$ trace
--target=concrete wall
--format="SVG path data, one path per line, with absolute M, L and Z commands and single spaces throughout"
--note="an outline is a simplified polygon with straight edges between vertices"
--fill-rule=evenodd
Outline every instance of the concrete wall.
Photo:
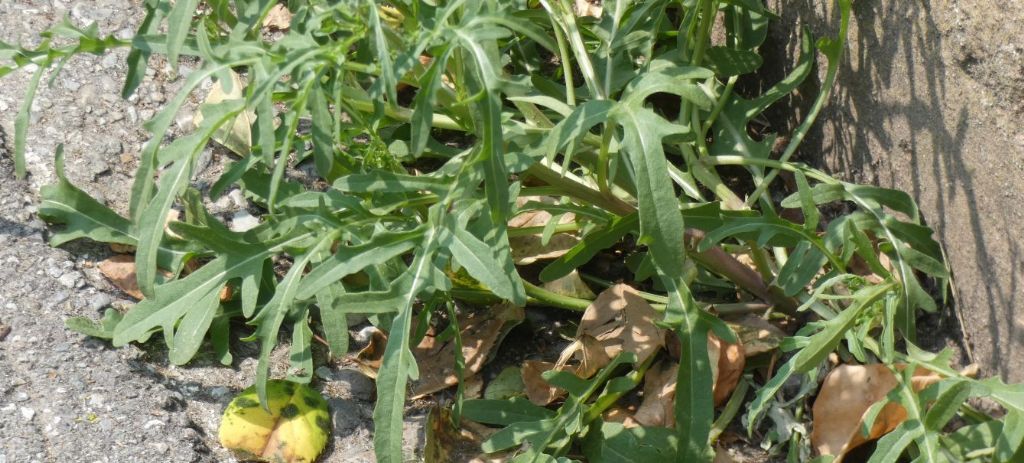
M 854 0 L 849 45 L 839 77 L 840 82 L 815 131 L 799 154 L 802 160 L 822 167 L 843 179 L 902 189 L 914 195 L 945 248 L 954 274 L 957 305 L 969 353 L 986 374 L 999 374 L 1014 381 L 1024 380 L 1024 146 L 1024 1 L 970 0 Z M 764 51 L 775 59 L 792 60 L 798 30 L 792 24 L 808 25 L 817 37 L 836 31 L 838 15 L 831 1 L 769 0 L 769 7 L 784 18 L 773 25 L 771 39 Z M 817 82 L 810 82 L 793 104 L 798 114 L 812 97 Z

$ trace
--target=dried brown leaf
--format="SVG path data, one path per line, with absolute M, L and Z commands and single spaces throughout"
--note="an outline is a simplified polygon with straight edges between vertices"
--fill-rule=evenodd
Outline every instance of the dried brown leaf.
M 365 347 L 357 353 L 354 359 L 359 369 L 364 375 L 375 379 L 378 371 L 381 365 L 388 337 L 384 332 L 376 328 L 372 328 L 370 332 L 370 337 L 369 341 Z
M 523 362 L 522 367 L 522 376 L 527 397 L 531 402 L 537 405 L 544 406 L 565 395 L 565 391 L 550 385 L 542 376 L 542 373 L 556 368 L 554 363 L 536 360 L 528 360 Z M 565 365 L 557 367 L 557 371 L 573 371 L 572 367 Z
M 782 330 L 757 315 L 749 314 L 739 319 L 727 321 L 727 323 L 737 335 L 743 346 L 745 356 L 752 356 L 775 350 L 786 335 Z
M 577 332 L 577 339 L 583 339 L 587 335 L 599 342 L 582 346 L 588 348 L 603 348 L 607 362 L 623 351 L 636 353 L 638 363 L 642 363 L 665 345 L 665 331 L 654 323 L 662 317 L 639 295 L 636 290 L 626 284 L 617 284 L 603 291 L 585 311 Z M 580 355 L 601 358 L 594 353 L 583 353 Z M 599 369 L 604 365 L 591 365 Z
M 491 352 L 509 330 L 524 319 L 523 308 L 507 303 L 493 305 L 486 310 L 469 312 L 459 317 L 458 324 L 460 330 L 462 345 L 462 355 L 465 361 L 464 377 L 468 378 L 479 372 L 489 358 Z M 412 398 L 420 397 L 446 388 L 458 384 L 460 378 L 456 374 L 454 367 L 456 346 L 453 339 L 440 344 L 434 335 L 429 333 L 413 352 L 421 372 L 421 377 L 412 389 Z
M 575 0 L 574 9 L 577 16 L 583 17 L 590 16 L 588 17 L 600 18 L 602 14 L 602 4 L 600 0 Z
M 519 265 L 527 265 L 542 259 L 552 259 L 562 256 L 580 240 L 577 236 L 562 233 L 553 235 L 547 244 L 543 244 L 542 233 L 530 235 L 509 237 L 509 242 L 514 262 Z M 509 220 L 508 225 L 511 228 L 541 227 L 547 224 L 554 218 L 549 212 L 541 210 L 530 210 L 517 215 Z M 517 199 L 517 206 L 521 207 L 530 201 L 550 204 L 555 204 L 556 200 L 550 197 L 532 196 L 524 196 Z M 563 225 L 575 221 L 575 215 L 570 212 L 561 216 L 558 223 Z
M 674 400 L 679 364 L 663 360 L 652 366 L 645 375 L 645 381 L 643 391 L 643 400 L 634 417 L 637 422 L 645 426 L 673 427 L 675 422 L 674 409 Z
M 117 254 L 98 263 L 97 267 L 104 276 L 121 291 L 135 299 L 140 300 L 144 298 L 138 286 L 136 274 L 136 268 L 134 256 L 125 254 Z M 162 275 L 166 277 L 172 276 L 169 272 L 159 270 Z
M 728 343 L 714 335 L 709 333 L 708 342 L 709 359 L 713 373 L 713 399 L 716 407 L 725 403 L 732 393 L 741 378 L 745 364 L 745 358 L 744 345 Z
M 293 14 L 288 10 L 286 6 L 282 4 L 275 4 L 264 19 L 263 26 L 271 30 L 281 30 L 281 31 L 289 29 Z
M 649 369 L 645 376 L 643 400 L 635 416 L 636 421 L 646 426 L 659 426 L 670 427 L 674 426 L 674 402 L 679 364 L 663 360 Z M 742 375 L 745 359 L 742 346 L 725 342 L 713 334 L 709 333 L 708 340 L 709 361 L 712 366 L 713 382 L 713 399 L 716 407 L 727 401 Z
M 811 444 L 820 455 L 836 455 L 835 463 L 840 463 L 846 453 L 865 442 L 876 439 L 893 430 L 906 419 L 906 410 L 896 402 L 887 403 L 878 414 L 867 436 L 861 432 L 863 416 L 873 404 L 884 399 L 888 393 L 898 385 L 898 380 L 888 366 L 878 364 L 866 365 L 842 365 L 832 370 L 825 379 L 813 406 L 813 429 L 811 435 Z M 918 392 L 941 378 L 925 368 L 917 368 L 912 379 L 912 388 Z M 898 365 L 896 369 L 902 369 L 906 365 Z

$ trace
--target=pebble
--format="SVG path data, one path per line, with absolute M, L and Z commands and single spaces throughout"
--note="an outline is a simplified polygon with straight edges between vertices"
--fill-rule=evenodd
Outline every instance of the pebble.
M 62 275 L 58 278 L 58 282 L 63 286 L 69 288 L 73 288 L 77 287 L 81 285 L 81 274 L 76 271 L 68 272 Z
M 94 295 L 89 298 L 89 308 L 93 310 L 99 310 L 108 307 L 113 301 L 111 297 L 105 293 L 100 292 Z
M 231 224 L 229 228 L 233 231 L 238 232 L 244 232 L 253 229 L 259 225 L 259 219 L 251 215 L 248 211 L 243 209 L 243 210 L 238 211 L 232 215 Z
M 343 368 L 334 372 L 334 380 L 342 384 L 342 389 L 347 389 L 353 398 L 367 401 L 372 400 L 375 387 L 373 381 L 358 371 L 353 369 Z
M 24 392 L 17 392 L 19 393 L 15 394 L 14 399 L 16 402 L 20 402 L 27 401 L 29 398 L 28 394 Z
M 23 407 L 20 410 L 20 412 L 25 421 L 31 421 L 35 415 L 35 410 L 31 408 Z

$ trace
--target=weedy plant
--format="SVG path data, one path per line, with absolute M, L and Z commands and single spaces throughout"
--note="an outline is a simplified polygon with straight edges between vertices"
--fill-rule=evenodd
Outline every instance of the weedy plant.
M 167 106 L 145 125 L 153 137 L 142 149 L 127 217 L 119 216 L 68 182 L 57 155 L 57 183 L 43 189 L 40 215 L 64 227 L 51 235 L 54 246 L 79 238 L 134 246 L 138 285 L 145 298 L 123 315 L 111 309 L 101 324 L 71 323 L 118 346 L 162 335 L 173 364 L 185 364 L 207 341 L 226 364 L 233 335 L 261 345 L 255 387 L 260 401 L 266 403 L 270 353 L 284 328 L 291 331 L 289 380 L 309 383 L 314 367 L 311 342 L 319 332 L 335 357 L 349 351 L 347 315 L 362 314 L 389 334 L 378 376 L 374 439 L 379 462 L 402 462 L 402 421 L 409 381 L 421 375 L 412 351 L 430 323 L 458 323 L 455 301 L 502 301 L 552 310 L 582 310 L 590 301 L 553 293 L 537 285 L 589 268 L 587 263 L 616 245 L 628 247 L 630 275 L 659 313 L 658 326 L 679 340 L 673 428 L 626 427 L 606 419 L 606 412 L 640 385 L 653 360 L 624 351 L 588 379 L 566 372 L 545 372 L 544 379 L 568 393 L 557 410 L 512 400 L 453 401 L 452 422 L 464 418 L 505 427 L 482 444 L 489 453 L 511 449 L 515 461 L 637 461 L 707 461 L 713 456 L 713 443 L 743 407 L 745 429 L 773 453 L 786 452 L 791 462 L 810 459 L 806 414 L 833 353 L 845 364 L 882 364 L 895 385 L 853 425 L 854 433 L 881 437 L 870 461 L 955 461 L 1021 458 L 1024 389 L 994 380 L 975 380 L 950 368 L 951 353 L 930 354 L 915 347 L 917 315 L 938 309 L 922 282 L 929 279 L 943 296 L 949 275 L 942 253 L 912 199 L 903 192 L 846 183 L 791 159 L 834 87 L 845 44 L 851 1 L 837 0 L 838 34 L 815 41 L 804 31 L 798 61 L 787 76 L 758 95 L 740 91 L 739 81 L 763 65 L 758 50 L 774 17 L 758 0 L 605 1 L 600 5 L 562 1 L 288 1 L 287 33 L 268 34 L 263 21 L 283 6 L 269 0 L 146 0 L 146 16 L 134 38 L 122 40 L 64 21 L 46 32 L 39 47 L 28 49 L 0 43 L 1 76 L 31 64 L 37 66 L 16 125 L 17 173 L 25 175 L 22 157 L 30 100 L 43 77 L 74 55 L 130 47 L 124 97 L 138 88 L 152 55 L 164 55 L 173 68 L 186 55 L 199 63 Z M 748 362 L 745 377 L 716 419 L 708 335 L 738 343 L 725 308 L 753 311 L 796 332 L 764 355 L 782 362 Z M 758 132 L 751 123 L 810 76 L 819 56 L 827 63 L 820 94 L 780 151 L 776 134 Z M 265 212 L 257 228 L 233 233 L 202 206 L 236 185 Z M 566 253 L 544 263 L 517 267 L 509 239 L 537 234 L 543 244 L 562 234 L 579 238 Z M 197 157 L 212 138 L 237 151 L 237 157 L 207 192 L 191 189 Z M 206 100 L 196 130 L 170 141 L 165 135 L 190 94 L 212 78 L 223 96 Z M 1006 409 L 1004 420 L 979 415 L 964 402 L 985 395 Z M 509 220 L 532 211 L 547 211 L 553 220 L 537 227 L 509 228 Z M 896 427 L 874 434 L 876 416 L 894 406 L 906 411 Z M 321 182 L 299 183 L 285 175 L 300 164 L 311 164 Z M 936 377 L 927 387 L 916 387 L 912 377 L 922 368 Z M 185 209 L 184 220 L 163 225 L 172 206 Z M 793 179 L 788 195 L 776 178 Z

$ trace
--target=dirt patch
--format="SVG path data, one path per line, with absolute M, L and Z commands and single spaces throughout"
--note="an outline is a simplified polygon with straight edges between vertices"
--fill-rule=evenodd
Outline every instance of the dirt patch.
M 965 349 L 970 359 L 982 365 L 984 374 L 997 374 L 1014 381 L 1024 380 L 1024 244 L 1024 232 L 1020 227 L 1024 214 L 1024 134 L 1020 120 L 1024 110 L 1024 3 L 991 0 L 927 1 L 905 2 L 854 2 L 850 33 L 850 45 L 840 71 L 836 92 L 799 154 L 802 160 L 822 167 L 840 178 L 906 190 L 917 199 L 929 224 L 944 245 L 955 279 L 956 303 L 942 316 L 953 324 L 962 319 Z M 797 24 L 809 26 L 817 38 L 836 29 L 839 17 L 826 2 L 797 1 L 793 2 L 769 1 L 769 6 L 783 17 L 770 31 L 775 44 L 796 44 Z M 766 58 L 793 60 L 793 47 L 778 46 L 767 51 Z M 948 323 L 938 323 L 939 331 L 921 333 L 932 338 L 945 336 Z M 802 92 L 807 100 L 813 98 L 816 83 L 810 82 Z M 794 101 L 797 115 L 810 101 Z M 819 63 L 819 80 L 824 71 L 824 63 Z

